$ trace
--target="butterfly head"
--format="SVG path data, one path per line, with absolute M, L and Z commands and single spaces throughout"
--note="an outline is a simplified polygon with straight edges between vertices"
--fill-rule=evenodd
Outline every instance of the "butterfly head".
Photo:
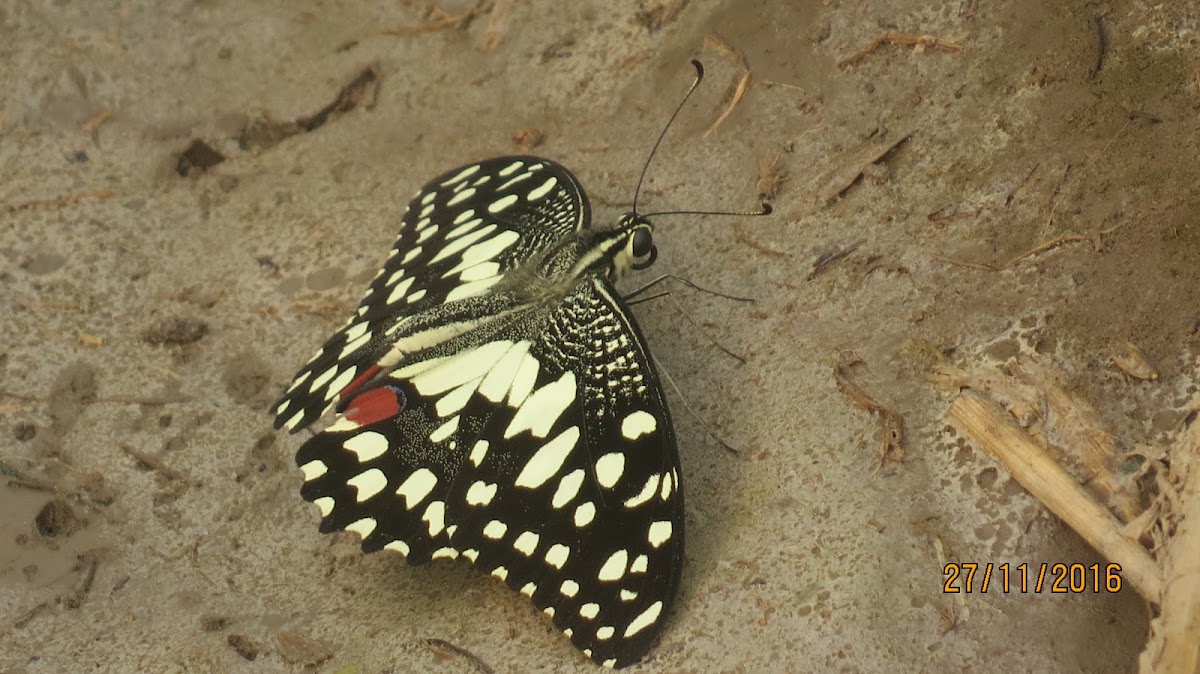
M 653 241 L 653 225 L 650 221 L 635 213 L 628 213 L 621 217 L 619 230 L 625 234 L 624 245 L 613 258 L 614 272 L 617 276 L 629 269 L 640 270 L 646 269 L 654 263 L 657 258 L 657 249 Z

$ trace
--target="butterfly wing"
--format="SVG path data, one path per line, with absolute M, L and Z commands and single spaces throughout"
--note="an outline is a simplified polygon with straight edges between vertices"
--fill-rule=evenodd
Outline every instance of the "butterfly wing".
M 577 180 L 565 167 L 547 160 L 526 155 L 491 159 L 451 170 L 430 182 L 415 195 L 403 217 L 400 233 L 385 264 L 371 283 L 355 314 L 328 340 L 295 376 L 289 390 L 272 406 L 276 428 L 287 426 L 293 433 L 309 425 L 330 408 L 341 393 L 348 397 L 376 373 L 375 363 L 390 348 L 388 333 L 400 323 L 455 301 L 482 295 L 522 262 L 560 238 L 587 227 L 591 208 Z
M 677 591 L 683 556 L 684 517 L 676 441 L 666 401 L 639 329 L 607 280 L 593 276 L 581 279 L 559 299 L 505 324 L 494 324 L 431 350 L 428 358 L 393 371 L 354 397 L 333 425 L 304 444 L 296 457 L 307 478 L 301 495 L 322 507 L 322 531 L 345 529 L 362 534 L 364 550 L 392 549 L 406 554 L 410 563 L 462 556 L 531 599 L 577 647 L 599 664 L 621 667 L 639 660 L 655 642 Z

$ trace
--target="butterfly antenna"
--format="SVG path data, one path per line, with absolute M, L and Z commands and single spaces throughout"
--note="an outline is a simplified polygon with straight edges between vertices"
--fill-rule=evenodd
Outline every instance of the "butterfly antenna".
M 692 58 L 691 63 L 696 70 L 696 77 L 659 135 L 650 152 L 644 165 L 636 187 L 633 203 L 633 212 L 637 214 L 637 205 L 641 188 L 650 164 L 667 132 L 686 103 L 703 78 L 704 74 L 703 64 L 698 60 Z
M 663 211 L 643 215 L 642 217 L 647 218 L 668 215 L 705 215 L 728 216 L 750 216 L 754 217 L 770 215 L 773 211 L 772 205 L 763 201 L 760 206 L 760 210 L 754 211 L 723 211 L 689 210 Z

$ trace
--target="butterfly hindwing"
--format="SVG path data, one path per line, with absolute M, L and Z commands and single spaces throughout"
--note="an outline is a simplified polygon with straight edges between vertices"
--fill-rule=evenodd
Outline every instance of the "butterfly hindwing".
M 357 394 L 332 426 L 306 442 L 297 455 L 306 475 L 303 497 L 322 505 L 322 530 L 350 529 L 362 535 L 366 551 L 387 548 L 403 552 L 413 564 L 437 557 L 463 557 L 525 595 L 597 663 L 624 667 L 644 655 L 657 637 L 677 589 L 683 553 L 683 505 L 674 428 L 654 368 L 636 324 L 606 278 L 587 275 L 551 303 L 437 346 L 422 360 L 394 370 Z
M 382 269 L 371 283 L 354 315 L 325 343 L 295 377 L 290 388 L 272 408 L 276 428 L 285 426 L 294 433 L 312 423 L 334 404 L 340 393 L 347 396 L 377 373 L 375 365 L 391 346 L 389 331 L 395 331 L 402 322 L 433 312 L 457 300 L 482 295 L 530 256 L 556 240 L 586 227 L 590 220 L 590 206 L 578 182 L 566 168 L 548 160 L 524 155 L 491 159 L 451 170 L 431 181 L 414 196 L 404 216 L 397 241 Z

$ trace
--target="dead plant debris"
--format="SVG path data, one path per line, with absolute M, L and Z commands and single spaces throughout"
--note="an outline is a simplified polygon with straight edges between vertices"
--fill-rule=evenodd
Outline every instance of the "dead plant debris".
M 761 253 L 774 257 L 791 257 L 788 253 L 768 247 L 752 239 L 743 229 L 743 223 L 736 221 L 732 226 L 736 240 Z
M 905 454 L 903 446 L 905 424 L 903 416 L 876 400 L 866 389 L 851 378 L 850 368 L 863 362 L 853 355 L 841 359 L 834 369 L 835 380 L 840 390 L 862 409 L 879 415 L 883 433 L 883 437 L 880 444 L 878 470 L 882 470 L 889 461 L 903 462 Z
M 311 132 L 359 108 L 370 110 L 376 105 L 381 84 L 381 71 L 375 63 L 361 69 L 346 85 L 342 87 L 332 101 L 313 114 L 300 117 L 292 121 L 279 121 L 268 115 L 261 115 L 249 122 L 240 132 L 237 140 L 239 148 L 244 151 L 261 152 L 274 147 L 288 138 L 303 133 Z
M 930 35 L 924 35 L 888 32 L 884 32 L 873 38 L 867 46 L 837 64 L 840 68 L 855 63 L 885 44 L 889 45 L 910 46 L 914 47 L 913 54 L 923 53 L 927 47 L 950 53 L 959 53 L 963 49 L 958 43 Z
M 814 203 L 818 206 L 827 205 L 848 191 L 861 178 L 868 167 L 884 159 L 897 148 L 915 134 L 916 130 L 909 131 L 889 140 L 881 140 L 885 133 L 883 129 L 877 128 L 859 145 L 845 154 L 845 159 L 841 162 L 843 166 L 830 172 L 821 182 L 822 186 L 817 189 Z
M 431 638 L 425 638 L 420 640 L 422 644 L 441 660 L 452 660 L 458 657 L 469 662 L 482 674 L 494 674 L 494 670 L 479 657 L 466 649 L 441 639 Z
M 101 190 L 74 194 L 52 199 L 18 202 L 0 205 L 0 214 L 8 214 L 23 211 L 44 208 L 61 208 L 81 202 L 94 200 L 101 201 L 108 199 L 116 194 L 111 190 Z
M 810 281 L 820 274 L 833 263 L 846 257 L 862 246 L 866 241 L 866 239 L 861 239 L 844 247 L 834 247 L 821 254 L 813 264 L 813 268 L 806 277 L 805 281 Z
M 707 130 L 703 133 L 702 137 L 707 138 L 728 118 L 746 93 L 750 85 L 751 70 L 743 53 L 731 45 L 715 32 L 705 35 L 704 46 L 733 61 L 739 70 L 741 74 L 725 109 Z

